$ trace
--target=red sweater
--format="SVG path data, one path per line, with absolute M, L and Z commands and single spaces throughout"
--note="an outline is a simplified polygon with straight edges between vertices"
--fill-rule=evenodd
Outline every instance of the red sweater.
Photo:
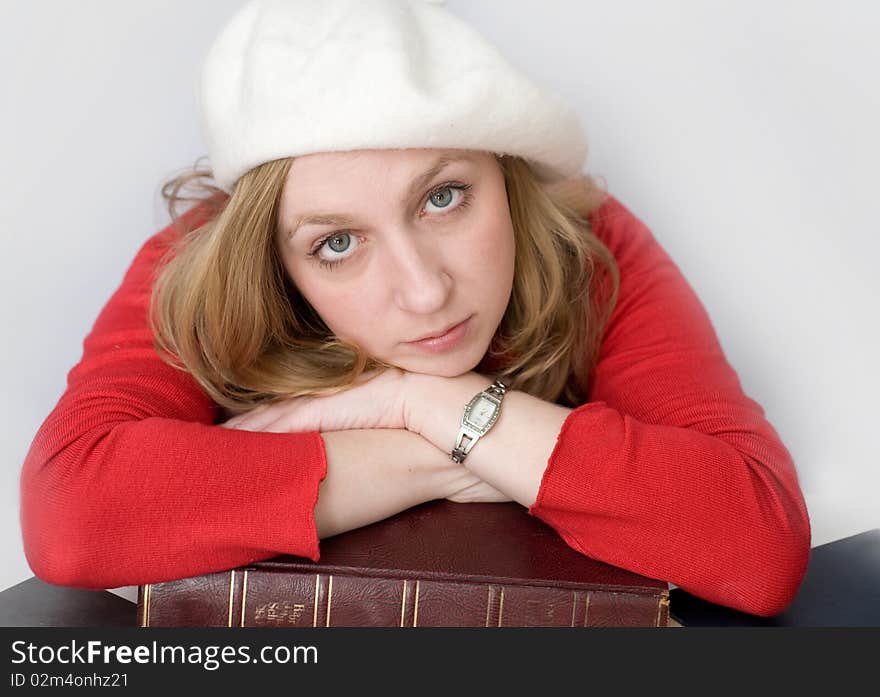
M 759 405 L 742 392 L 736 373 L 726 360 L 706 312 L 680 271 L 642 223 L 612 197 L 591 216 L 594 232 L 612 251 L 620 268 L 620 298 L 604 339 L 588 402 L 571 412 L 561 429 L 531 513 L 554 527 L 571 547 L 589 556 L 677 585 L 708 600 L 760 615 L 778 613 L 790 602 L 805 572 L 810 546 L 809 520 L 792 459 Z M 67 389 L 34 438 L 21 474 L 21 521 L 25 552 L 33 573 L 49 583 L 97 589 L 156 582 L 224 570 L 284 553 L 318 559 L 320 549 L 312 512 L 327 465 L 321 433 L 269 434 L 214 427 L 218 409 L 188 374 L 169 367 L 156 354 L 147 320 L 151 283 L 158 262 L 174 233 L 170 225 L 146 242 L 84 342 L 83 359 L 69 372 Z

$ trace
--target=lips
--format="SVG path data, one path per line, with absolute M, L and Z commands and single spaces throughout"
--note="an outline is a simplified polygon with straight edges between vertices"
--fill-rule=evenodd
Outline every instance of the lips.
M 472 331 L 473 320 L 473 314 L 461 322 L 446 329 L 438 336 L 436 335 L 405 343 L 405 345 L 418 352 L 426 352 L 434 354 L 440 354 L 453 351 L 463 345 Z
M 446 334 L 456 327 L 461 324 L 467 320 L 463 320 L 459 322 L 451 325 L 446 328 L 438 332 L 427 334 L 417 339 L 410 341 L 406 343 L 414 343 L 428 339 L 437 338 Z

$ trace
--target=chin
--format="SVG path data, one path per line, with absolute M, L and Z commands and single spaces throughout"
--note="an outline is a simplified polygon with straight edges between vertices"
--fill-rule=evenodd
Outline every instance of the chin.
M 426 357 L 420 360 L 413 359 L 395 362 L 394 365 L 408 372 L 443 377 L 457 377 L 473 370 L 480 362 L 485 350 L 477 356 L 473 356 L 466 354 L 443 356 Z

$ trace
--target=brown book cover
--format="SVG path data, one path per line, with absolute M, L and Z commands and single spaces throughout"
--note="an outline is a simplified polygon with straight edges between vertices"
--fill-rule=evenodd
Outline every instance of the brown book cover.
M 283 555 L 221 573 L 138 586 L 137 620 L 141 627 L 203 626 L 247 627 L 268 626 L 307 627 L 354 626 L 410 627 L 421 626 L 495 627 L 508 626 L 668 626 L 669 585 L 586 557 L 569 548 L 554 530 L 515 503 L 455 503 L 443 500 L 420 505 L 379 522 L 322 540 L 320 562 Z

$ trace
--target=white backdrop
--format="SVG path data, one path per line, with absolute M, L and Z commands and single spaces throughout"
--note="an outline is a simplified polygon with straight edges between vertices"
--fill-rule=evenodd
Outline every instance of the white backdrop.
M 878 199 L 880 91 L 879 6 L 870 0 L 739 0 L 618 0 L 614 3 L 567 0 L 449 0 L 448 7 L 480 28 L 517 65 L 570 100 L 579 110 L 592 148 L 587 170 L 605 178 L 611 191 L 648 224 L 699 294 L 746 392 L 760 403 L 795 458 L 811 512 L 814 546 L 880 525 L 877 422 L 880 274 L 868 272 L 880 253 L 873 203 Z M 81 356 L 82 340 L 143 241 L 168 222 L 158 192 L 160 182 L 204 154 L 191 86 L 200 60 L 219 27 L 239 5 L 239 0 L 28 0 L 0 0 L 0 230 L 2 234 L 2 426 L 0 485 L 1 590 L 30 577 L 20 538 L 18 487 L 20 467 L 35 432 L 64 389 L 67 372 Z M 134 588 L 116 591 L 132 599 Z

